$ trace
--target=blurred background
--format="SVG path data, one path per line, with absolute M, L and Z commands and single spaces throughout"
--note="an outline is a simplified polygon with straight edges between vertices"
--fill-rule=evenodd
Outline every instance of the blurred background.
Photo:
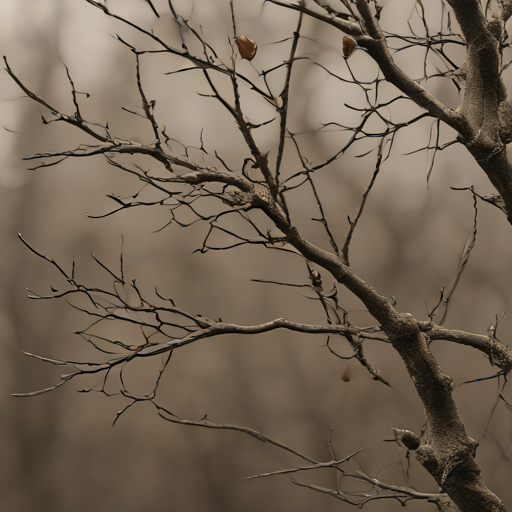
M 52 358 L 102 360 L 76 333 L 91 320 L 62 301 L 29 301 L 25 287 L 42 294 L 65 285 L 55 269 L 28 251 L 17 238 L 18 231 L 35 248 L 68 269 L 75 259 L 77 278 L 90 286 L 110 286 L 109 276 L 94 263 L 91 252 L 116 269 L 124 237 L 125 274 L 150 295 L 155 287 L 186 311 L 247 325 L 282 317 L 307 323 L 325 323 L 324 313 L 309 291 L 253 282 L 256 278 L 308 285 L 308 270 L 299 258 L 255 246 L 193 254 L 201 245 L 209 226 L 199 223 L 185 230 L 173 224 L 158 232 L 171 219 L 166 208 L 132 209 L 100 220 L 86 217 L 105 214 L 114 206 L 107 193 L 129 198 L 139 191 L 140 183 L 96 157 L 72 160 L 36 172 L 26 169 L 36 163 L 21 160 L 39 152 L 63 150 L 94 142 L 84 134 L 58 123 L 43 125 L 44 108 L 27 99 L 5 71 L 0 76 L 0 195 L 1 285 L 0 294 L 1 358 L 0 389 L 1 502 L 3 511 L 197 511 L 260 511 L 353 510 L 348 504 L 291 483 L 289 476 L 247 480 L 250 475 L 303 465 L 298 458 L 237 432 L 212 431 L 166 423 L 148 403 L 132 407 L 112 429 L 107 428 L 127 402 L 124 397 L 76 393 L 101 381 L 99 377 L 72 382 L 50 393 L 32 398 L 14 398 L 9 395 L 50 387 L 59 381 L 60 369 L 25 356 L 22 350 Z M 393 443 L 376 443 L 392 438 L 391 428 L 422 430 L 423 408 L 396 352 L 381 342 L 365 342 L 367 359 L 391 382 L 391 389 L 376 381 L 356 362 L 350 361 L 351 382 L 341 380 L 348 364 L 329 353 L 325 337 L 277 331 L 250 337 L 233 336 L 204 340 L 176 351 L 163 377 L 157 402 L 182 418 L 239 424 L 253 428 L 318 460 L 331 460 L 328 442 L 330 431 L 338 459 L 372 443 L 376 444 L 353 459 L 349 466 L 398 486 L 406 483 L 424 492 L 436 492 L 434 481 Z M 433 151 L 404 155 L 435 141 L 432 121 L 426 120 L 400 132 L 373 189 L 351 247 L 352 268 L 380 292 L 396 298 L 398 308 L 424 320 L 439 299 L 440 289 L 453 283 L 461 254 L 474 224 L 472 194 L 449 188 L 472 186 L 483 196 L 494 190 L 464 149 L 456 144 L 437 154 L 427 183 Z M 23 83 L 64 113 L 74 113 L 65 66 L 69 69 L 79 95 L 83 118 L 109 126 L 112 136 L 149 143 L 154 139 L 148 122 L 123 110 L 141 107 L 135 80 L 135 60 L 129 49 L 114 38 L 116 34 L 139 49 L 156 49 L 148 38 L 81 0 L 3 0 L 0 4 L 0 50 Z M 344 83 L 311 62 L 320 63 L 338 76 L 350 79 L 349 67 L 360 81 L 371 81 L 377 72 L 369 56 L 360 50 L 347 62 L 341 57 L 341 32 L 305 17 L 298 55 L 310 58 L 296 62 L 292 80 L 289 129 L 297 135 L 304 155 L 315 165 L 337 153 L 351 133 L 319 127 L 330 122 L 356 126 L 361 113 L 345 106 L 365 107 L 362 87 Z M 217 151 L 232 168 L 239 169 L 248 153 L 232 120 L 215 100 L 197 95 L 211 93 L 200 71 L 165 75 L 188 64 L 165 54 L 147 54 L 141 60 L 142 80 L 148 99 L 156 99 L 155 115 L 170 136 L 187 146 Z M 454 395 L 470 436 L 480 441 L 477 458 L 488 486 L 512 509 L 512 413 L 497 397 L 503 383 L 496 379 L 460 385 L 496 373 L 482 353 L 438 340 L 431 349 L 457 386 Z M 512 298 L 512 235 L 504 214 L 489 204 L 479 204 L 477 243 L 450 306 L 445 326 L 483 334 L 509 309 Z M 375 169 L 376 152 L 357 158 L 377 145 L 376 139 L 356 143 L 345 155 L 314 175 L 333 232 L 341 245 Z M 291 40 L 274 44 L 293 35 L 298 14 L 255 0 L 234 0 L 238 33 L 258 42 L 258 53 L 252 62 L 237 60 L 238 71 L 257 81 L 259 71 L 281 64 L 289 55 Z M 229 63 L 232 33 L 227 0 L 175 0 L 174 6 Z M 162 17 L 157 20 L 144 0 L 108 0 L 109 9 L 155 32 L 177 48 L 181 43 L 166 0 L 153 0 Z M 329 250 L 329 242 L 317 221 L 318 213 L 311 191 L 304 188 L 289 196 L 294 223 L 309 240 Z M 383 1 L 382 26 L 386 31 L 406 35 L 423 28 L 412 0 Z M 161 360 L 140 362 L 127 373 L 127 388 L 140 396 L 150 391 Z M 245 113 L 255 125 L 276 116 L 274 108 L 246 88 L 242 90 Z M 413 49 L 396 54 L 397 63 L 414 78 L 423 76 L 423 52 Z M 340 289 L 339 300 L 357 326 L 374 323 L 358 301 Z M 427 82 L 430 91 L 452 108 L 460 101 L 452 81 L 437 79 Z M 278 122 L 254 131 L 260 148 L 276 155 Z M 338 483 L 332 471 L 295 475 L 298 481 L 336 489 Z M 387 112 L 395 122 L 406 121 L 421 113 L 412 103 L 403 101 Z M 134 344 L 137 334 L 123 325 L 111 325 L 111 337 Z M 283 175 L 296 173 L 299 162 L 290 145 L 285 154 Z M 368 510 L 402 510 L 399 502 L 378 500 L 367 505 Z M 499 323 L 497 338 L 509 344 L 512 326 L 507 316 Z M 430 5 L 426 15 L 433 32 L 439 29 L 440 5 Z M 268 76 L 269 85 L 277 97 L 285 81 L 283 72 Z M 352 354 L 346 341 L 335 339 L 332 345 L 343 355 Z M 382 82 L 381 101 L 392 98 L 396 90 Z M 440 142 L 452 140 L 456 134 L 442 126 Z M 450 56 L 460 65 L 465 58 L 461 48 Z M 413 510 L 432 510 L 432 506 L 414 501 Z M 329 290 L 333 280 L 323 272 L 324 289 Z M 378 121 L 370 121 L 368 129 L 379 130 Z M 201 158 L 200 152 L 190 149 L 190 158 Z M 156 163 L 137 159 L 146 169 Z M 511 403 L 512 393 L 506 387 L 503 394 Z

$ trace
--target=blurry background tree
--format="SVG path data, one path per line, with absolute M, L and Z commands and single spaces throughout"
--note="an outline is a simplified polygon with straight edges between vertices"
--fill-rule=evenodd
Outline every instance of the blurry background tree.
M 29 388 L 38 399 L 4 402 L 2 501 L 6 510 L 192 510 L 345 510 L 358 503 L 371 510 L 396 510 L 413 499 L 415 511 L 441 508 L 467 510 L 502 510 L 511 500 L 511 397 L 505 378 L 511 367 L 510 324 L 503 313 L 510 301 L 512 180 L 507 146 L 512 140 L 508 94 L 510 52 L 506 24 L 512 13 L 512 2 L 503 0 L 350 2 L 225 1 L 35 2 L 3 2 L 2 48 L 9 76 L 2 77 L 4 99 L 16 99 L 20 87 L 33 101 L 4 101 L 2 186 L 3 246 L 2 320 L 5 369 L 1 386 L 10 392 Z M 28 159 L 35 174 L 17 168 L 20 155 Z M 27 302 L 22 287 L 29 285 L 31 298 L 53 299 Z M 106 433 L 104 419 L 113 415 L 115 428 Z M 59 377 L 40 358 L 61 367 Z M 14 242 L 16 230 L 22 232 L 25 247 Z M 42 357 L 23 359 L 19 349 Z

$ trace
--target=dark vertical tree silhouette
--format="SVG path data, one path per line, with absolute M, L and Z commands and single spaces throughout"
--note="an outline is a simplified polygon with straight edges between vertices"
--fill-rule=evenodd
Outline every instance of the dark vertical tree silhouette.
M 226 250 L 245 245 L 254 245 L 303 259 L 305 272 L 302 283 L 264 282 L 306 290 L 325 314 L 326 324 L 314 325 L 278 318 L 246 327 L 183 310 L 156 288 L 154 297 L 144 296 L 136 282 L 125 275 L 122 255 L 118 269 L 111 268 L 93 255 L 113 286 L 90 286 L 76 278 L 74 266 L 69 270 L 19 237 L 29 250 L 52 265 L 64 282 L 47 295 L 30 292 L 34 299 L 64 298 L 93 319 L 89 327 L 77 333 L 104 356 L 102 362 L 57 360 L 31 354 L 38 359 L 70 369 L 57 384 L 43 390 L 16 396 L 32 396 L 48 392 L 81 375 L 100 374 L 103 384 L 86 390 L 109 394 L 107 383 L 117 379 L 119 390 L 129 401 L 113 421 L 141 401 L 153 404 L 158 414 L 169 422 L 206 428 L 240 431 L 300 457 L 303 465 L 260 475 L 294 474 L 328 468 L 361 484 L 365 490 L 349 491 L 293 482 L 360 507 L 373 500 L 427 500 L 440 509 L 454 505 L 463 512 L 505 511 L 503 503 L 484 484 L 475 457 L 478 443 L 468 436 L 453 398 L 453 379 L 445 374 L 428 347 L 436 339 L 472 347 L 486 355 L 504 386 L 512 364 L 512 349 L 497 338 L 497 322 L 485 335 L 443 328 L 451 296 L 467 264 L 476 240 L 478 199 L 500 208 L 512 224 L 512 152 L 506 150 L 512 140 L 512 114 L 501 73 L 510 65 L 505 59 L 510 42 L 505 26 L 512 14 L 512 0 L 436 0 L 441 17 L 433 28 L 422 0 L 416 2 L 415 15 L 424 28 L 405 35 L 385 32 L 379 22 L 383 7 L 377 1 L 265 0 L 262 7 L 277 6 L 296 21 L 295 31 L 278 43 L 290 48 L 287 60 L 259 72 L 256 80 L 240 71 L 240 59 L 254 60 L 258 43 L 237 30 L 236 2 L 231 0 L 232 30 L 229 36 L 231 53 L 227 61 L 207 40 L 202 31 L 180 15 L 169 0 L 168 6 L 181 38 L 179 45 L 112 10 L 107 3 L 85 0 L 93 7 L 147 37 L 148 49 L 137 48 L 120 36 L 116 38 L 132 53 L 141 107 L 130 112 L 147 120 L 153 135 L 146 141 L 118 139 L 107 125 L 85 120 L 80 109 L 81 97 L 68 71 L 73 111 L 65 114 L 25 85 L 4 57 L 7 71 L 28 97 L 42 106 L 44 124 L 65 123 L 85 133 L 84 143 L 75 148 L 28 156 L 38 170 L 70 159 L 102 155 L 107 162 L 153 191 L 151 198 L 109 196 L 115 205 L 104 217 L 135 207 L 160 207 L 170 213 L 169 224 L 186 228 L 199 221 L 209 227 L 198 251 Z M 344 469 L 346 463 L 364 449 L 339 459 L 331 443 L 333 459 L 324 463 L 247 427 L 212 422 L 208 417 L 198 420 L 182 419 L 158 403 L 157 390 L 173 353 L 185 345 L 225 334 L 251 335 L 282 328 L 308 334 L 342 336 L 348 342 L 353 358 L 367 370 L 370 377 L 389 387 L 391 378 L 380 373 L 364 355 L 365 340 L 377 340 L 387 344 L 400 355 L 424 408 L 425 426 L 421 434 L 396 428 L 392 440 L 417 459 L 436 481 L 440 491 L 434 495 L 406 486 L 397 487 L 360 471 Z M 390 156 L 398 132 L 424 120 L 433 121 L 430 140 L 423 149 L 430 155 L 429 176 L 438 152 L 455 144 L 464 145 L 495 188 L 497 194 L 485 197 L 469 187 L 474 201 L 474 228 L 463 252 L 453 286 L 442 292 L 439 302 L 423 320 L 398 310 L 394 299 L 381 294 L 352 269 L 351 243 L 384 161 Z M 193 151 L 169 137 L 154 101 L 146 95 L 140 61 L 149 54 L 179 57 L 181 64 L 166 74 L 193 73 L 203 92 L 205 84 L 212 102 L 220 103 L 242 134 L 237 144 L 246 145 L 246 159 L 234 169 L 222 153 L 209 153 L 203 143 Z M 294 68 L 301 59 L 342 81 L 359 86 L 366 97 L 366 107 L 348 106 L 360 112 L 360 122 L 354 126 L 328 122 L 315 135 L 332 128 L 340 131 L 339 151 L 323 161 L 311 162 L 302 141 L 307 134 L 293 133 L 288 117 L 293 105 Z M 373 141 L 373 175 L 355 216 L 349 219 L 343 241 L 330 225 L 328 207 L 315 186 L 326 166 L 336 166 L 350 148 Z M 375 63 L 375 78 L 370 81 L 359 80 L 346 61 L 351 78 L 346 79 L 300 52 L 301 39 L 308 37 L 303 27 L 309 17 L 340 31 L 340 50 L 347 59 L 358 51 L 366 51 Z M 123 371 L 133 360 L 165 356 L 151 395 L 137 396 L 124 386 Z M 300 189 L 308 189 L 314 199 L 311 215 L 325 235 L 326 248 L 310 243 L 296 223 L 289 199 Z M 354 325 L 338 296 L 338 287 L 345 287 L 362 302 L 375 322 L 363 327 Z M 99 334 L 97 328 L 110 320 L 140 327 L 141 341 L 135 345 Z M 395 62 L 396 55 L 411 49 L 423 49 L 424 75 L 413 78 L 404 73 Z M 429 92 L 429 81 L 435 77 L 451 82 L 459 94 L 459 105 L 452 109 Z M 244 112 L 249 100 L 272 105 L 276 116 L 254 123 Z M 255 135 L 261 126 L 274 127 L 274 147 L 260 147 Z M 411 116 L 403 122 L 393 121 L 393 106 L 405 102 L 412 103 Z M 283 79 L 279 92 L 269 85 L 269 78 L 281 72 Z M 298 166 L 284 165 L 286 153 L 294 151 Z M 445 125 L 456 135 L 450 140 L 440 134 Z M 148 158 L 145 165 L 125 158 L 135 155 Z M 395 86 L 393 97 L 383 91 L 385 83 Z M 334 286 L 324 286 L 328 273 L 334 278 Z M 342 357 L 328 339 L 327 346 L 335 356 Z M 157 5 L 148 1 L 149 6 L 158 17 Z

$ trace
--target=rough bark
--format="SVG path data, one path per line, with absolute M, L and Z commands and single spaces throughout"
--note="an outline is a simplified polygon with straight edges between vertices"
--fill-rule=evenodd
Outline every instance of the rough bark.
M 426 422 L 429 434 L 430 444 L 418 447 L 418 459 L 436 480 L 442 492 L 446 492 L 462 512 L 505 512 L 506 510 L 501 500 L 487 488 L 480 475 L 480 468 L 474 459 L 478 443 L 469 437 L 461 420 L 452 393 L 452 379 L 443 373 L 439 364 L 430 351 L 428 345 L 430 338 L 422 329 L 422 324 L 414 319 L 410 314 L 397 312 L 385 297 L 381 295 L 341 262 L 336 256 L 314 246 L 304 239 L 271 204 L 258 199 L 258 205 L 275 223 L 287 237 L 288 242 L 298 250 L 308 259 L 320 265 L 331 272 L 336 279 L 360 298 L 372 315 L 380 324 L 404 362 L 424 407 Z
M 143 94 L 146 115 L 153 125 L 157 139 L 154 143 L 144 145 L 98 135 L 83 122 L 78 110 L 75 116 L 65 116 L 29 91 L 16 77 L 7 65 L 7 70 L 27 95 L 45 107 L 60 120 L 79 128 L 102 144 L 85 154 L 75 150 L 58 156 L 88 156 L 96 154 L 141 154 L 150 156 L 164 165 L 173 175 L 164 182 L 194 185 L 211 182 L 223 183 L 237 189 L 238 199 L 247 210 L 254 208 L 264 212 L 284 236 L 284 240 L 310 261 L 329 271 L 335 278 L 363 302 L 368 311 L 379 324 L 405 365 L 424 407 L 429 440 L 421 442 L 413 435 L 401 436 L 401 441 L 434 477 L 442 492 L 446 492 L 462 512 L 505 512 L 504 504 L 485 485 L 480 476 L 480 468 L 475 461 L 477 443 L 469 437 L 459 416 L 453 397 L 452 379 L 444 373 L 429 349 L 430 341 L 441 338 L 471 345 L 486 353 L 505 373 L 512 367 L 510 349 L 493 339 L 443 329 L 415 319 L 410 314 L 397 311 L 390 302 L 356 274 L 339 255 L 320 249 L 305 239 L 291 221 L 276 177 L 269 167 L 267 155 L 260 151 L 242 114 L 238 94 L 236 74 L 168 46 L 152 34 L 148 34 L 172 54 L 183 56 L 202 68 L 214 95 L 233 116 L 254 159 L 264 178 L 257 190 L 252 180 L 197 165 L 169 155 L 160 142 L 158 128 Z M 345 33 L 353 35 L 378 63 L 386 79 L 432 116 L 458 130 L 460 140 L 469 150 L 501 195 L 509 220 L 512 224 L 512 164 L 507 156 L 506 145 L 512 141 L 512 112 L 501 76 L 501 55 L 505 21 L 512 13 L 511 2 L 503 2 L 500 13 L 487 19 L 478 0 L 448 0 L 456 15 L 467 43 L 467 68 L 465 92 L 459 108 L 454 111 L 443 104 L 398 68 L 387 47 L 386 39 L 366 0 L 356 0 L 361 23 L 319 15 L 308 9 L 305 3 L 289 4 L 276 0 L 267 1 L 307 14 L 335 26 Z M 232 81 L 236 106 L 231 106 L 218 92 L 207 71 L 216 71 L 228 75 Z M 191 333 L 180 345 L 190 343 L 196 339 L 226 332 L 242 332 L 241 328 L 218 323 L 211 327 L 206 320 L 200 322 L 201 334 Z M 114 362 L 119 364 L 132 359 L 166 352 L 177 347 L 177 343 L 167 343 L 141 350 Z M 280 326 L 308 332 L 316 330 L 303 325 L 297 328 L 281 320 L 261 329 L 251 328 L 252 333 Z M 86 0 L 118 20 L 124 19 L 111 13 L 101 3 Z M 174 172 L 172 166 L 185 168 L 189 173 L 180 175 Z M 162 182 L 153 181 L 145 175 L 144 179 L 153 186 L 162 187 Z
M 512 224 L 512 163 L 507 156 L 506 145 L 512 141 L 512 108 L 507 99 L 507 94 L 501 75 L 501 67 L 502 45 L 504 41 L 505 23 L 510 15 L 510 3 L 506 1 L 498 13 L 489 14 L 489 20 L 485 15 L 478 0 L 448 0 L 455 13 L 466 42 L 466 79 L 463 98 L 458 110 L 462 117 L 464 126 L 459 130 L 459 139 L 467 148 L 498 191 L 504 201 L 508 219 Z

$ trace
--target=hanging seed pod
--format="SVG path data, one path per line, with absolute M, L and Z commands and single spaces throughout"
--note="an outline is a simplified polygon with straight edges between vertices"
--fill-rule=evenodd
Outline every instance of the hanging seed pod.
M 238 47 L 241 57 L 248 60 L 252 60 L 256 54 L 257 48 L 257 44 L 246 36 L 242 36 L 234 38 Z
M 352 56 L 356 49 L 358 47 L 357 42 L 352 36 L 344 36 L 343 39 L 343 44 L 342 49 L 344 58 L 347 59 Z
M 346 382 L 350 382 L 351 378 L 351 374 L 350 367 L 347 363 L 347 366 L 343 373 L 341 377 L 342 381 Z

